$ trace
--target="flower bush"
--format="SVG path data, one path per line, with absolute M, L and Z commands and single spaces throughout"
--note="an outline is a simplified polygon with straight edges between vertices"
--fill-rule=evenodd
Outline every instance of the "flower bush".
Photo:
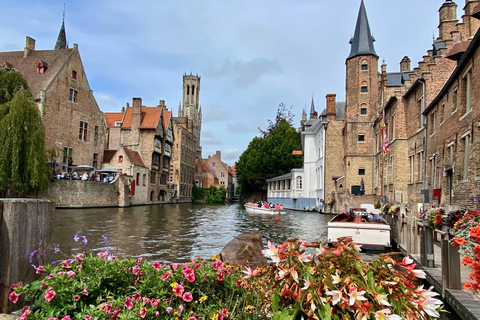
M 165 264 L 155 261 L 146 261 L 141 258 L 135 259 L 117 259 L 108 251 L 99 253 L 95 256 L 91 253 L 87 255 L 79 254 L 54 265 L 33 266 L 41 279 L 29 284 L 16 284 L 11 287 L 9 297 L 12 302 L 17 303 L 19 295 L 25 295 L 25 300 L 33 306 L 23 308 L 20 320 L 29 319 L 69 320 L 78 319 L 94 320 L 101 319 L 207 319 L 220 320 L 225 318 L 236 319 L 258 319 L 262 317 L 258 306 L 261 299 L 244 279 L 240 269 L 226 265 L 214 257 L 209 260 L 196 259 L 184 264 Z
M 255 319 L 289 320 L 300 319 L 427 319 L 438 317 L 443 303 L 434 297 L 439 294 L 414 285 L 414 277 L 425 277 L 424 271 L 414 269 L 415 265 L 407 257 L 398 263 L 389 255 L 383 255 L 377 260 L 367 264 L 359 258 L 356 245 L 346 238 L 340 240 L 332 249 L 327 248 L 321 243 L 308 243 L 295 239 L 288 240 L 277 248 L 269 242 L 264 254 L 274 263 L 252 271 L 249 267 L 242 273 L 214 258 L 208 260 L 196 259 L 184 264 L 166 264 L 135 259 L 117 259 L 108 252 L 100 252 L 97 256 L 80 254 L 55 265 L 36 266 L 36 271 L 42 278 L 30 284 L 19 284 L 11 286 L 9 298 L 15 304 L 23 293 L 27 301 L 33 304 L 33 308 L 24 308 L 19 320 L 30 319 L 67 320 L 80 319 L 186 319 L 190 320 Z
M 427 290 L 416 286 L 413 282 L 415 277 L 425 278 L 424 271 L 414 269 L 415 265 L 411 259 L 406 258 L 399 262 L 394 261 L 390 255 L 381 255 L 379 259 L 367 264 L 359 258 L 356 245 L 348 238 L 342 238 L 331 250 L 320 243 L 307 243 L 294 239 L 288 240 L 277 248 L 272 243 L 264 252 L 275 264 L 253 272 L 249 270 L 249 275 L 260 279 L 265 297 L 262 306 L 274 320 L 292 319 L 429 319 L 438 317 L 442 302 L 434 297 L 439 294 L 433 292 L 431 288 Z M 315 252 L 311 255 L 307 254 L 307 250 Z
M 454 225 L 452 232 L 455 237 L 453 238 L 451 242 L 453 246 L 460 245 L 460 251 L 464 256 L 462 259 L 462 263 L 472 268 L 468 282 L 464 283 L 463 288 L 472 291 L 477 294 L 480 290 L 480 216 L 477 211 L 465 211 Z
M 393 214 L 395 215 L 399 213 L 400 209 L 400 204 L 395 202 L 391 204 L 388 210 L 388 213 Z
M 445 212 L 445 208 L 443 207 L 439 207 L 437 208 L 432 208 L 428 210 L 421 214 L 420 218 L 426 220 L 431 228 L 440 230 L 444 226 L 446 226 L 446 224 L 448 216 Z

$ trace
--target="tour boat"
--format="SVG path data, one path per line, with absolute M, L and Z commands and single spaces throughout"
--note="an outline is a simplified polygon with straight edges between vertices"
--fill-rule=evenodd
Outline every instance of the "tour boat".
M 246 210 L 248 213 L 267 214 L 283 214 L 287 212 L 282 208 L 284 207 L 278 205 L 273 208 L 267 205 L 268 206 L 258 206 L 257 203 L 247 203 L 244 205 Z
M 327 225 L 328 242 L 334 242 L 341 237 L 349 237 L 364 250 L 387 250 L 391 248 L 391 244 L 390 233 L 391 229 L 389 224 L 379 215 L 370 213 L 369 214 L 365 208 L 352 208 L 349 213 L 346 212 L 339 214 L 329 221 Z

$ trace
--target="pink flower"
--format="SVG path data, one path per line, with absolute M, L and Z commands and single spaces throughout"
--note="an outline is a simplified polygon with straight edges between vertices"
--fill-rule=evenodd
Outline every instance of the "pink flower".
M 194 274 L 194 270 L 190 268 L 186 267 L 188 268 L 184 268 L 183 272 L 185 274 L 183 275 Z
M 136 263 L 139 264 L 142 262 L 143 258 L 141 257 L 140 257 L 136 259 Z
M 152 298 L 150 302 L 152 306 L 152 307 L 156 308 L 158 306 L 161 301 L 162 300 L 158 299 Z
M 170 278 L 171 272 L 169 271 L 167 272 L 163 275 L 161 279 L 164 280 L 166 280 L 169 276 Z
M 155 314 L 156 318 L 159 318 L 159 314 L 160 315 L 158 310 L 157 312 L 156 310 Z
M 84 295 L 88 295 L 89 293 L 87 289 L 88 288 L 84 288 L 82 291 L 83 296 Z
M 9 300 L 13 302 L 13 303 L 17 303 L 19 295 L 14 292 L 11 292 L 9 296 Z
M 177 263 L 172 263 L 171 266 L 172 269 L 175 270 L 179 268 L 179 264 Z
M 213 269 L 215 270 L 219 270 L 223 269 L 223 262 L 219 260 L 218 260 L 212 263 L 212 265 Z
M 68 315 L 62 318 L 60 319 L 63 320 L 71 320 L 70 316 Z
M 193 299 L 192 294 L 189 292 L 187 292 L 183 294 L 183 297 L 182 297 L 185 302 L 191 302 Z
M 117 307 L 112 314 L 111 317 L 112 318 L 114 319 L 118 317 L 119 314 L 121 309 L 119 308 L 121 307 Z
M 152 265 L 156 270 L 161 269 L 161 264 L 158 262 L 156 261 L 152 263 Z
M 194 282 L 195 281 L 195 277 L 194 273 L 190 273 L 190 274 L 185 275 L 185 279 L 190 282 Z
M 45 298 L 45 300 L 50 301 L 53 299 L 56 294 L 55 291 L 50 288 L 45 292 L 44 296 Z
M 128 310 L 132 308 L 133 306 L 133 304 L 131 298 L 127 297 L 124 303 L 125 306 Z
M 148 304 L 150 301 L 150 299 L 146 297 L 143 297 L 142 300 L 143 304 Z
M 52 317 L 47 320 L 58 320 L 58 318 L 54 318 Z
M 171 307 L 167 307 L 166 310 L 167 314 L 171 314 L 169 313 L 174 309 Z
M 180 305 L 178 311 L 177 315 L 180 316 L 181 316 L 182 312 L 183 314 L 184 309 L 183 305 Z
M 106 257 L 108 255 L 104 252 L 101 252 L 97 253 L 97 256 L 102 258 L 102 259 Z
M 86 315 L 85 318 L 87 320 L 93 320 L 93 317 L 89 315 Z
M 144 306 L 140 311 L 140 314 L 141 318 L 145 318 L 146 314 L 147 314 L 147 310 Z
M 80 296 L 79 295 L 75 295 L 74 297 L 74 301 L 79 301 L 80 300 Z
M 70 269 L 73 268 L 69 265 L 71 261 L 69 260 L 64 260 L 62 263 L 62 268 L 66 269 Z
M 38 266 L 36 269 L 36 274 L 41 275 L 45 273 L 45 270 L 43 266 Z
M 138 275 L 140 268 L 138 265 L 134 265 L 136 266 L 132 267 L 132 273 L 136 275 Z
M 189 317 L 188 320 L 197 320 L 197 318 L 195 317 Z
M 83 258 L 83 254 L 81 252 L 79 255 L 78 253 L 75 257 L 75 261 L 80 262 L 81 262 Z
M 142 296 L 138 293 L 134 293 L 132 296 L 133 300 L 138 301 L 140 301 L 141 297 Z
M 182 295 L 184 291 L 184 287 L 182 285 L 178 284 L 174 287 L 173 286 L 174 295 L 177 296 L 182 296 Z
M 216 275 L 219 281 L 223 281 L 224 279 L 224 274 L 225 273 L 221 272 Z
M 67 271 L 66 273 L 68 277 L 73 278 L 75 277 L 76 273 L 73 271 Z

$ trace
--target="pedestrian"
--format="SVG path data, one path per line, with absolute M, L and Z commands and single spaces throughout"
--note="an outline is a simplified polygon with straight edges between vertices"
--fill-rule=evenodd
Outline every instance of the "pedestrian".
M 323 213 L 324 201 L 325 200 L 321 199 L 318 205 L 318 211 L 319 213 Z

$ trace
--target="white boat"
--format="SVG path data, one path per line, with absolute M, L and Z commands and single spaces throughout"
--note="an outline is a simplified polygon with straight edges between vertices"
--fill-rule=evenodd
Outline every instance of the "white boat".
M 327 225 L 328 242 L 334 242 L 341 237 L 351 237 L 354 242 L 359 245 L 365 250 L 386 250 L 391 248 L 391 244 L 390 233 L 391 229 L 389 224 L 380 216 L 372 213 L 367 213 L 365 208 L 355 208 L 350 210 L 350 214 L 345 212 L 334 217 Z
M 265 208 L 264 206 L 258 207 L 256 203 L 247 203 L 244 205 L 246 210 L 248 213 L 267 214 L 282 214 L 286 213 L 282 206 L 277 206 L 274 208 L 269 208 L 271 207 Z

